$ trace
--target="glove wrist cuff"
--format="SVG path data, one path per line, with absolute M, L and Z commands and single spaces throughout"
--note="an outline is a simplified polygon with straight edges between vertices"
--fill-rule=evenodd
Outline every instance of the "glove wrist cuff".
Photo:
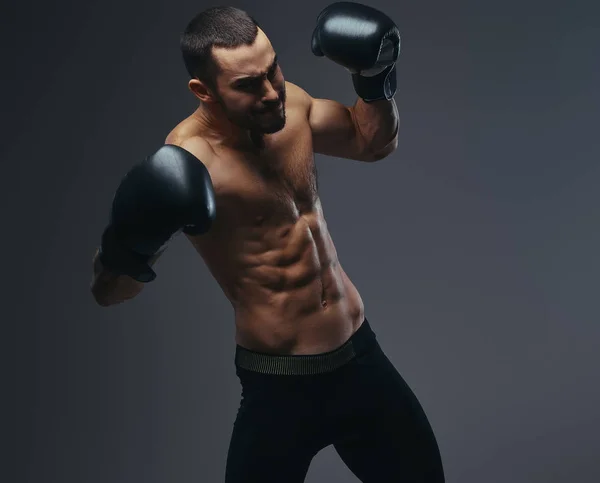
M 102 240 L 98 255 L 101 264 L 109 270 L 119 275 L 127 275 L 139 282 L 146 283 L 155 279 L 156 275 L 150 266 L 149 263 L 151 257 L 135 253 L 129 250 L 120 243 L 113 227 L 110 224 L 105 230 L 102 236 Z
M 366 77 L 359 74 L 352 74 L 352 78 L 355 91 L 362 100 L 367 103 L 382 100 L 389 100 L 395 95 L 397 88 L 397 79 L 395 65 L 394 63 L 380 73 L 372 77 Z

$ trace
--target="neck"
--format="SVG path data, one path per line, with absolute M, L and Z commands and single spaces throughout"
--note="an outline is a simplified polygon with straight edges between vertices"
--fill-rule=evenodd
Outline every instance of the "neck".
M 223 112 L 222 108 L 218 105 L 207 105 L 202 102 L 191 116 L 201 124 L 208 135 L 219 142 L 225 142 L 229 144 L 241 147 L 246 146 L 254 148 L 260 148 L 263 142 L 262 136 L 247 129 L 241 128 L 230 121 Z

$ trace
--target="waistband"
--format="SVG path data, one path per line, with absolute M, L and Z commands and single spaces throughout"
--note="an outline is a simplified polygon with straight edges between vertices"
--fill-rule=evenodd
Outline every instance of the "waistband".
M 255 352 L 237 345 L 235 356 L 235 364 L 238 368 L 269 375 L 313 375 L 331 372 L 343 366 L 358 356 L 367 351 L 376 344 L 376 337 L 366 317 L 358 330 L 340 347 L 332 351 L 324 353 L 311 355 L 278 355 Z

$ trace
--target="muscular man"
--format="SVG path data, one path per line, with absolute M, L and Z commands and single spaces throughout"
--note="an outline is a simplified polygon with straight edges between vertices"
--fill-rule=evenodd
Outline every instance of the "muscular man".
M 314 454 L 332 443 L 344 462 L 363 483 L 439 483 L 445 480 L 435 436 L 416 397 L 382 351 L 364 314 L 363 301 L 339 262 L 318 197 L 314 153 L 368 162 L 378 161 L 396 150 L 399 120 L 394 99 L 400 38 L 396 25 L 385 14 L 361 4 L 342 2 L 330 5 L 319 15 L 312 40 L 313 54 L 326 57 L 349 70 L 358 99 L 351 108 L 332 100 L 314 99 L 298 86 L 285 81 L 274 47 L 253 18 L 239 9 L 218 6 L 201 12 L 188 25 L 181 39 L 183 57 L 190 76 L 189 88 L 199 101 L 198 108 L 171 131 L 160 149 L 126 175 L 113 200 L 111 219 L 96 257 L 92 291 L 99 305 L 113 305 L 136 296 L 155 275 L 151 266 L 172 236 L 183 230 L 234 307 L 236 330 L 236 369 L 244 390 L 228 453 L 226 483 L 302 483 Z

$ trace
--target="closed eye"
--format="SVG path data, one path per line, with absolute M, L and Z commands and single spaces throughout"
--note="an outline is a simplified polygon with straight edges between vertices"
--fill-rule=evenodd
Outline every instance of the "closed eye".
M 247 77 L 238 81 L 234 84 L 236 89 L 247 91 L 251 91 L 260 88 L 264 79 L 272 80 L 276 75 L 279 67 L 278 62 L 277 56 L 275 56 L 273 62 L 266 73 L 256 77 Z
M 243 90 L 250 91 L 256 89 L 260 86 L 261 80 L 260 78 L 256 79 L 242 81 L 237 83 L 236 86 L 238 89 Z

